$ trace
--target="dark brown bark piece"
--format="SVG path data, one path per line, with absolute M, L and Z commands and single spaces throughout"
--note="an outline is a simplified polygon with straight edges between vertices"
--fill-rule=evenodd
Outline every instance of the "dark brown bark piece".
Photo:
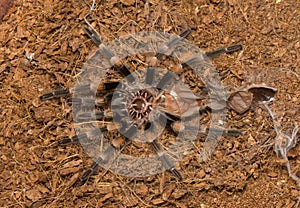
M 0 3 L 0 25 L 2 22 L 3 18 L 7 13 L 9 10 L 13 5 L 13 0 L 1 0 Z

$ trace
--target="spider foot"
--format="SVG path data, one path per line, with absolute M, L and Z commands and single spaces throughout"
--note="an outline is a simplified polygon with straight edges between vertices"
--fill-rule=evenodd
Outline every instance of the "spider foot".
M 169 161 L 169 159 L 163 151 L 161 146 L 155 141 L 154 140 L 151 144 L 151 145 L 153 149 L 156 153 L 158 155 L 158 159 L 161 161 L 164 168 L 169 171 L 175 176 L 178 181 L 182 180 L 182 177 L 180 173 L 174 166 L 174 163 L 173 165 L 170 159 Z
M 39 97 L 40 100 L 43 101 L 56 98 L 64 97 L 68 95 L 69 95 L 69 90 L 65 89 L 60 89 L 50 92 L 44 94 Z
M 228 53 L 226 54 L 232 53 L 237 51 L 242 50 L 242 45 L 240 44 L 237 44 L 233 45 L 217 49 L 216 50 L 205 53 L 206 56 L 209 57 L 214 57 L 224 53 Z

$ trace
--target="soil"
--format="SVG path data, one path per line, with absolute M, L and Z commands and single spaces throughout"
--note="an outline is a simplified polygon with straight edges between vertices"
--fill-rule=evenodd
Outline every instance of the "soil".
M 27 1 L 15 0 L 13 6 L 2 20 L 0 34 L 1 45 L 0 62 L 0 145 L 1 149 L 0 176 L 0 207 L 202 207 L 295 207 L 299 196 L 299 188 L 293 179 L 289 177 L 284 161 L 276 155 L 273 149 L 276 136 L 272 119 L 262 106 L 254 105 L 246 112 L 241 115 L 228 108 L 226 127 L 234 128 L 243 132 L 239 137 L 223 136 L 213 154 L 206 162 L 198 162 L 202 141 L 195 142 L 193 149 L 176 164 L 183 177 L 183 181 L 177 181 L 171 173 L 165 172 L 150 177 L 140 178 L 123 177 L 100 167 L 84 184 L 73 183 L 93 162 L 80 145 L 72 145 L 64 147 L 57 146 L 56 142 L 62 138 L 74 135 L 72 120 L 72 108 L 64 97 L 43 102 L 38 99 L 40 95 L 60 87 L 72 87 L 83 65 L 97 48 L 83 31 L 84 17 L 89 11 L 90 1 L 65 1 L 53 0 Z M 236 0 L 195 0 L 178 1 L 154 0 L 116 0 L 111 1 L 96 1 L 96 7 L 88 18 L 101 36 L 104 43 L 124 35 L 142 31 L 160 31 L 177 34 L 190 26 L 191 32 L 187 39 L 206 51 L 238 43 L 243 44 L 243 50 L 235 53 L 222 55 L 212 60 L 222 80 L 223 85 L 229 89 L 241 89 L 253 84 L 265 84 L 278 90 L 270 107 L 276 116 L 279 128 L 287 134 L 291 135 L 292 128 L 300 124 L 300 86 L 299 82 L 300 68 L 300 2 L 291 0 L 246 1 Z M 287 153 L 293 173 L 300 177 L 300 145 L 298 144 Z

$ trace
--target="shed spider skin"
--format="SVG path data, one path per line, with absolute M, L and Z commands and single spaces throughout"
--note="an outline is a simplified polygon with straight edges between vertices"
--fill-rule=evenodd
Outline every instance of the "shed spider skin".
M 150 60 L 144 72 L 145 76 L 143 85 L 134 88 L 130 84 L 136 82 L 136 78 L 122 62 L 107 46 L 103 44 L 97 31 L 88 24 L 83 29 L 97 47 L 101 50 L 108 62 L 115 66 L 120 76 L 124 78 L 125 82 L 113 81 L 102 82 L 96 87 L 97 93 L 103 95 L 95 99 L 74 97 L 70 101 L 73 106 L 86 106 L 91 108 L 100 107 L 104 110 L 82 112 L 78 114 L 76 118 L 78 122 L 101 121 L 106 121 L 98 128 L 103 132 L 119 131 L 123 137 L 113 138 L 109 147 L 102 152 L 88 169 L 78 179 L 78 181 L 84 182 L 93 174 L 99 165 L 108 161 L 113 157 L 114 149 L 118 149 L 129 141 L 135 141 L 138 132 L 154 129 L 155 125 L 162 126 L 165 121 L 166 126 L 176 134 L 185 131 L 197 131 L 203 133 L 210 131 L 220 131 L 230 135 L 239 135 L 240 131 L 232 129 L 205 128 L 186 125 L 181 124 L 182 119 L 193 119 L 200 112 L 204 110 L 214 110 L 210 105 L 204 108 L 200 108 L 195 100 L 199 102 L 202 98 L 189 92 L 179 84 L 173 84 L 176 79 L 175 75 L 184 71 L 184 67 L 199 63 L 199 57 L 193 57 L 189 59 L 177 66 L 173 67 L 173 71 L 168 71 L 162 75 L 161 79 L 154 85 L 154 80 L 157 73 L 155 67 L 157 63 L 167 51 L 172 51 L 172 47 L 177 43 L 187 37 L 191 30 L 189 28 L 183 31 L 178 35 L 171 39 L 162 47 L 157 52 Z M 148 143 L 165 169 L 173 174 L 177 180 L 182 180 L 182 174 L 175 168 L 174 163 L 165 153 L 164 149 L 155 138 L 150 137 L 143 142 Z M 38 98 L 42 101 L 63 97 L 67 97 L 77 92 L 84 94 L 89 92 L 94 87 L 92 83 L 90 84 L 81 85 L 68 89 L 59 89 L 43 94 Z M 60 146 L 63 146 L 78 143 L 98 133 L 95 131 L 88 131 L 76 135 L 70 138 L 64 138 L 56 143 Z M 204 54 L 205 58 L 211 58 L 224 53 L 232 53 L 242 49 L 241 45 L 237 44 L 230 46 L 218 49 Z M 143 88 L 143 86 L 153 86 L 151 87 Z

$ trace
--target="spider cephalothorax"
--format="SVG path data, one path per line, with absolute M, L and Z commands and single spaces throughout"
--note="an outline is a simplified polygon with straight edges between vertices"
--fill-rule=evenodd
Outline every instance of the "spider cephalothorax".
M 151 112 L 153 108 L 153 104 L 154 98 L 152 94 L 149 90 L 145 89 L 140 89 L 142 90 L 136 90 L 130 93 L 129 97 L 127 99 L 127 104 L 126 104 L 129 117 L 138 127 L 142 124 L 149 119 L 149 115 Z

